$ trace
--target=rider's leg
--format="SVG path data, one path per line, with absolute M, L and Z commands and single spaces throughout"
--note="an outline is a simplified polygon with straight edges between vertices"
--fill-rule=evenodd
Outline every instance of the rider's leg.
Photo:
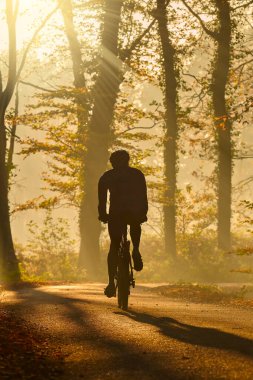
M 134 249 L 139 249 L 141 234 L 141 225 L 137 223 L 135 223 L 130 225 L 130 234 L 132 242 Z
M 114 278 L 117 266 L 117 257 L 121 239 L 121 228 L 120 223 L 116 220 L 110 220 L 108 223 L 108 230 L 111 241 L 110 248 L 107 261 L 108 263 L 108 268 L 109 284 L 114 284 Z
M 141 255 L 139 251 L 140 240 L 141 236 L 141 227 L 140 223 L 134 223 L 130 224 L 130 234 L 133 245 L 133 250 L 132 255 L 134 263 L 134 269 L 137 271 L 141 271 L 143 268 L 143 264 Z
M 113 246 L 112 248 L 112 244 L 111 244 L 107 259 L 108 267 L 109 284 L 113 284 L 114 283 L 114 279 L 117 266 L 117 249 L 115 250 Z M 116 251 L 116 255 L 115 253 Z

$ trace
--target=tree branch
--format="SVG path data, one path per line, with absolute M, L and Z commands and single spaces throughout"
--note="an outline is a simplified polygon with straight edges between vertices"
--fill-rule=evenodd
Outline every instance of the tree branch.
M 81 48 L 74 25 L 73 16 L 73 10 L 72 1 L 68 0 L 59 1 L 59 7 L 61 11 L 63 18 L 65 29 L 65 33 L 69 43 L 69 46 L 72 59 L 73 67 L 74 80 L 74 84 L 76 88 L 86 88 L 86 83 L 84 75 L 82 56 L 81 52 Z
M 235 68 L 234 67 L 233 71 L 237 71 L 238 69 L 242 68 L 246 65 L 252 62 L 253 60 L 253 58 L 249 60 L 240 64 Z
M 27 86 L 33 87 L 33 88 L 47 92 L 51 92 L 52 93 L 56 91 L 49 89 L 48 89 L 37 85 L 26 81 L 20 80 L 19 79 L 19 83 L 20 83 Z
M 43 28 L 56 11 L 58 10 L 60 5 L 62 1 L 60 1 L 58 5 L 46 16 L 40 25 L 35 31 L 25 50 L 20 64 L 16 78 L 16 81 L 18 81 L 22 72 L 24 66 L 26 61 L 27 56 L 32 45 L 35 41 L 38 35 Z
M 123 61 L 130 58 L 131 55 L 133 51 L 139 44 L 146 34 L 148 34 L 151 29 L 157 20 L 156 10 L 153 11 L 154 18 L 140 36 L 137 37 L 132 43 L 130 47 L 126 49 L 121 52 L 120 57 L 122 60 Z M 166 8 L 169 3 L 169 0 L 167 0 L 166 5 L 165 3 Z
M 249 184 L 249 183 L 253 181 L 253 176 L 251 176 L 247 178 L 238 182 L 234 187 L 237 188 L 241 186 L 245 186 Z
M 234 11 L 241 8 L 245 8 L 250 5 L 253 4 L 253 0 L 248 1 L 247 3 L 237 6 L 233 8 L 231 6 L 231 10 Z
M 126 133 L 131 132 L 134 130 L 149 130 L 154 128 L 161 123 L 163 122 L 161 121 L 157 122 L 154 122 L 151 126 L 147 127 L 137 127 L 139 126 L 131 128 L 130 128 L 118 133 L 116 136 L 118 137 Z
M 9 38 L 9 64 L 8 77 L 6 87 L 3 93 L 3 102 L 2 106 L 4 111 L 5 111 L 10 101 L 15 87 L 16 81 L 15 82 L 16 74 L 16 59 L 17 61 L 16 52 L 16 15 L 13 10 L 13 5 L 12 0 L 6 0 L 6 13 L 8 30 Z
M 200 80 L 194 75 L 189 73 L 183 73 L 185 72 L 181 73 L 185 76 L 188 76 L 192 78 L 199 84 L 201 84 Z
M 235 156 L 234 158 L 239 160 L 246 159 L 252 159 L 253 157 L 253 155 L 247 155 L 243 156 Z
M 217 40 L 218 34 L 207 28 L 204 22 L 198 14 L 189 6 L 185 0 L 181 0 L 190 13 L 198 20 L 203 29 L 206 33 L 207 34 L 211 37 Z
M 153 11 L 154 18 L 150 23 L 147 28 L 143 31 L 143 33 L 134 40 L 129 48 L 127 48 L 120 52 L 119 56 L 122 61 L 124 61 L 127 59 L 129 59 L 132 53 L 140 43 L 143 38 L 147 35 L 157 20 L 156 10 Z M 167 0 L 165 6 L 167 7 L 168 3 L 169 5 L 169 0 Z
M 143 32 L 140 36 L 137 37 L 132 43 L 130 47 L 124 50 L 120 53 L 120 58 L 124 61 L 127 59 L 129 59 L 132 53 L 136 48 L 144 37 L 151 29 L 155 23 L 156 22 L 156 18 L 154 18 L 148 26 Z

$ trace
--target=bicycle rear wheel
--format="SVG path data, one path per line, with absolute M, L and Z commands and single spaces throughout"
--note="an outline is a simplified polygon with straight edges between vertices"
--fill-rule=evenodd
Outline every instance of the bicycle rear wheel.
M 130 274 L 129 270 L 130 262 L 130 242 L 126 240 L 126 235 L 123 235 L 119 252 L 118 263 L 117 288 L 118 286 L 118 306 L 124 310 L 128 310 L 128 299 L 130 292 Z
M 119 264 L 118 271 L 118 306 L 124 310 L 127 310 L 128 308 L 129 287 L 129 272 L 128 263 L 125 262 L 127 261 L 121 259 Z

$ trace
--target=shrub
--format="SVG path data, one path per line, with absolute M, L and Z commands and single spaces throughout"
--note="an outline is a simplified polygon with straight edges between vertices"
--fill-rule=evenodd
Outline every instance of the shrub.
M 38 281 L 46 281 L 50 280 L 65 281 L 79 281 L 85 279 L 85 271 L 77 270 L 77 261 L 78 255 L 76 251 L 76 241 L 70 237 L 70 227 L 68 221 L 62 218 L 54 219 L 50 211 L 48 211 L 41 227 L 32 221 L 28 223 L 30 238 L 25 246 L 17 245 L 16 248 L 17 254 L 19 261 L 23 280 Z

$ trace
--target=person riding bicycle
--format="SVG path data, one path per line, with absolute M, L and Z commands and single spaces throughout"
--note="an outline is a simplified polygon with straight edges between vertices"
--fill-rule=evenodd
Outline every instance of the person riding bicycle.
M 147 189 L 144 174 L 139 170 L 129 166 L 130 157 L 128 152 L 124 150 L 117 150 L 111 154 L 110 161 L 113 169 L 105 172 L 101 177 L 98 184 L 98 196 L 99 202 L 98 206 L 99 220 L 104 223 L 108 223 L 108 229 L 111 242 L 108 257 L 108 267 L 109 283 L 104 292 L 107 297 L 112 297 L 116 295 L 114 279 L 117 267 L 117 256 L 123 229 L 126 224 L 130 225 L 130 234 L 133 246 L 133 250 L 132 254 L 135 270 L 140 272 L 143 268 L 143 264 L 141 255 L 139 249 L 141 234 L 141 224 L 147 220 L 148 203 L 147 196 Z M 109 212 L 108 214 L 106 208 L 107 202 L 107 194 L 108 190 L 110 194 L 110 203 Z

